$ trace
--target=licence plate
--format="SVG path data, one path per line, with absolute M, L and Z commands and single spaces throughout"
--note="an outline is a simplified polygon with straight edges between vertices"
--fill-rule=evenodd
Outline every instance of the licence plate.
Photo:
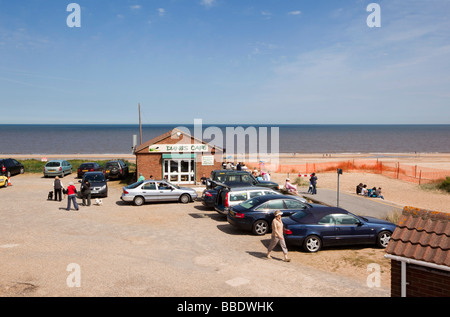
M 57 170 L 53 169 L 49 169 L 48 171 L 51 172 L 55 172 Z
M 111 170 L 106 170 L 106 173 L 109 173 L 110 171 Z
M 82 172 L 88 172 L 88 170 L 82 170 Z

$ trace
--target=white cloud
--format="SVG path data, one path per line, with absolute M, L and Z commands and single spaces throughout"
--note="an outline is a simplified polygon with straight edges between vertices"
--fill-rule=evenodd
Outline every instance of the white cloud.
M 167 11 L 163 8 L 159 8 L 158 10 L 159 16 L 164 16 L 166 12 Z
M 296 11 L 292 11 L 288 12 L 288 15 L 300 15 L 301 13 L 301 11 L 297 10 Z
M 203 6 L 210 7 L 214 5 L 216 1 L 217 0 L 202 0 L 201 3 Z
M 129 9 L 136 10 L 140 10 L 142 8 L 141 5 L 134 5 L 129 7 L 131 8 Z

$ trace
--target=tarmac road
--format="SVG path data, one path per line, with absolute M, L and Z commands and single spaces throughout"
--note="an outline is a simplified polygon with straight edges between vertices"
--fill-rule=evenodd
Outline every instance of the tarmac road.
M 109 186 L 109 197 L 104 199 L 101 206 L 80 207 L 79 211 L 65 211 L 66 200 L 61 202 L 47 201 L 47 193 L 52 187 L 53 179 L 45 179 L 38 175 L 24 174 L 13 178 L 11 187 L 0 190 L 0 296 L 89 297 L 107 296 L 213 297 L 390 297 L 390 288 L 382 287 L 370 288 L 362 281 L 300 264 L 301 252 L 291 252 L 292 263 L 282 262 L 281 249 L 275 249 L 273 260 L 265 259 L 265 252 L 271 236 L 259 237 L 235 229 L 226 222 L 225 218 L 213 211 L 205 210 L 199 201 L 185 205 L 174 203 L 149 204 L 139 207 L 128 205 L 120 201 L 121 185 L 112 181 Z M 75 174 L 62 179 L 64 184 L 74 180 Z

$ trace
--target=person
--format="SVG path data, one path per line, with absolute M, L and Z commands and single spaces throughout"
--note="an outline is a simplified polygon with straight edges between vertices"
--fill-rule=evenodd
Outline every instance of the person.
M 142 173 L 139 173 L 139 177 L 137 181 L 140 182 L 145 180 L 145 178 Z
M 154 180 L 154 176 L 152 175 L 150 175 L 149 179 L 152 180 Z
M 271 180 L 269 172 L 263 172 L 262 174 L 264 182 L 265 181 L 269 181 Z
M 284 187 L 286 191 L 293 192 L 297 193 L 297 186 L 293 185 L 290 183 L 290 179 L 288 178 L 286 178 L 286 182 Z
M 284 238 L 283 229 L 283 224 L 281 219 L 282 213 L 280 210 L 276 210 L 274 214 L 275 217 L 272 223 L 272 231 L 271 240 L 268 249 L 267 254 L 267 258 L 271 260 L 271 253 L 275 246 L 279 243 L 282 249 L 282 250 L 284 257 L 284 262 L 288 262 L 292 261 L 288 257 L 288 252 Z
M 367 186 L 368 185 L 364 184 L 361 189 L 360 195 L 365 196 L 368 194 L 367 187 Z
M 86 178 L 83 184 L 82 182 L 81 189 L 81 194 L 82 198 L 83 206 L 90 206 L 91 204 L 91 185 L 90 183 Z
M 306 193 L 311 194 L 313 193 L 313 187 L 310 179 L 309 184 L 308 192 Z
M 242 170 L 242 165 L 241 164 L 243 163 L 239 162 L 238 163 L 236 166 L 236 170 Z
M 381 192 L 381 187 L 377 187 L 379 188 L 375 190 L 375 193 L 376 197 L 382 198 L 384 201 L 384 197 Z
M 356 194 L 361 194 L 361 192 L 363 185 L 361 182 L 358 186 L 357 184 L 356 190 Z
M 206 185 L 207 179 L 207 178 L 205 174 L 202 174 L 202 176 L 200 180 L 201 180 L 202 185 Z
M 68 187 L 67 190 L 68 200 L 67 209 L 65 210 L 70 211 L 71 205 L 71 201 L 73 201 L 74 208 L 77 210 L 79 210 L 79 208 L 76 199 L 76 195 L 77 191 L 73 183 L 74 182 L 70 182 Z
M 316 185 L 317 187 L 317 181 L 318 179 L 316 175 L 314 174 L 316 173 L 312 173 L 310 180 L 312 187 L 312 193 L 313 195 L 317 194 Z
M 62 192 L 64 188 L 64 187 L 61 181 L 58 176 L 56 176 L 54 182 L 54 195 L 55 193 L 54 199 L 55 201 L 59 200 L 60 202 L 62 199 Z M 59 199 L 56 198 L 59 197 Z

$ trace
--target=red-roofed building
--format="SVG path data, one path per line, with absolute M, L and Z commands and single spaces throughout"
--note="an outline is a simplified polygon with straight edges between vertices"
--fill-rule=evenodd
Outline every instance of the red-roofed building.
M 405 207 L 387 248 L 385 257 L 391 259 L 391 297 L 450 297 L 450 214 L 446 213 L 431 211 L 410 207 Z

